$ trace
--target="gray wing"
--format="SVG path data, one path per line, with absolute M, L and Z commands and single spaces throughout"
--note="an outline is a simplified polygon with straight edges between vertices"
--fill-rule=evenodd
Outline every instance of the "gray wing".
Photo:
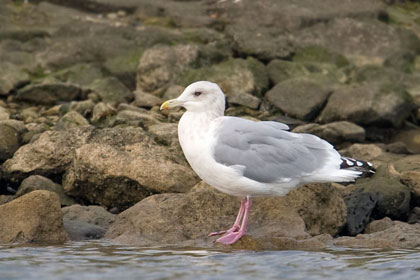
M 288 126 L 282 123 L 265 121 L 257 122 L 239 118 L 231 117 L 226 117 L 217 131 L 218 136 L 215 146 L 214 155 L 217 162 L 229 166 L 241 166 L 245 177 L 264 183 L 270 183 L 278 180 L 292 178 L 298 178 L 303 175 L 311 173 L 322 167 L 333 149 L 331 145 L 325 141 L 313 135 L 292 133 L 287 131 Z

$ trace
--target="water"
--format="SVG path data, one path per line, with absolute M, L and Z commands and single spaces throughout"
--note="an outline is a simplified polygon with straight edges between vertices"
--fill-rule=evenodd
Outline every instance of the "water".
M 111 279 L 115 280 L 130 279 L 251 279 L 357 279 L 420 279 L 420 250 L 409 250 L 387 251 L 333 248 L 319 252 L 303 251 L 265 251 L 261 252 L 243 251 L 223 251 L 196 249 L 144 248 L 114 245 L 103 242 L 70 242 L 62 246 L 0 246 L 0 279 L 98 279 L 102 280 Z

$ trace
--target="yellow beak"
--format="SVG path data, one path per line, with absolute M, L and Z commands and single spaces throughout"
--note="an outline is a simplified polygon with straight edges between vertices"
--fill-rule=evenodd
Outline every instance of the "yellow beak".
M 161 105 L 160 110 L 164 110 L 171 109 L 177 107 L 179 107 L 183 105 L 183 102 L 176 99 L 171 99 L 166 101 Z

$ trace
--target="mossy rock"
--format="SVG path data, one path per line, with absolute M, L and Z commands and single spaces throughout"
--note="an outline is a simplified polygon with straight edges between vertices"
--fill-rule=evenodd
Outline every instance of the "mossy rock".
M 64 69 L 56 72 L 51 75 L 62 82 L 68 82 L 81 85 L 82 86 L 87 86 L 97 79 L 104 78 L 106 76 L 101 69 L 97 65 L 86 63 L 81 63 Z
M 293 57 L 293 61 L 300 62 L 310 62 L 329 63 L 333 64 L 340 68 L 343 67 L 349 66 L 350 64 L 346 57 L 340 54 L 332 52 L 324 47 L 318 46 L 308 46 L 297 51 Z

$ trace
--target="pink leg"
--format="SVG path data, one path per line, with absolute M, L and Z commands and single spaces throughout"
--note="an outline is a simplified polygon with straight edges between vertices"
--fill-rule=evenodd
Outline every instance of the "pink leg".
M 240 227 L 237 231 L 228 232 L 224 235 L 215 241 L 217 242 L 228 245 L 234 243 L 240 239 L 243 235 L 245 235 L 247 228 L 247 224 L 249 216 L 249 214 L 252 203 L 251 199 L 248 197 L 246 197 L 246 201 L 244 205 L 244 211 L 242 223 Z
M 212 236 L 219 235 L 227 233 L 234 232 L 238 231 L 240 228 L 240 223 L 242 219 L 243 214 L 245 209 L 246 198 L 241 199 L 241 203 L 239 211 L 236 219 L 235 222 L 231 228 L 227 230 L 217 232 L 213 232 L 208 235 L 208 236 Z

